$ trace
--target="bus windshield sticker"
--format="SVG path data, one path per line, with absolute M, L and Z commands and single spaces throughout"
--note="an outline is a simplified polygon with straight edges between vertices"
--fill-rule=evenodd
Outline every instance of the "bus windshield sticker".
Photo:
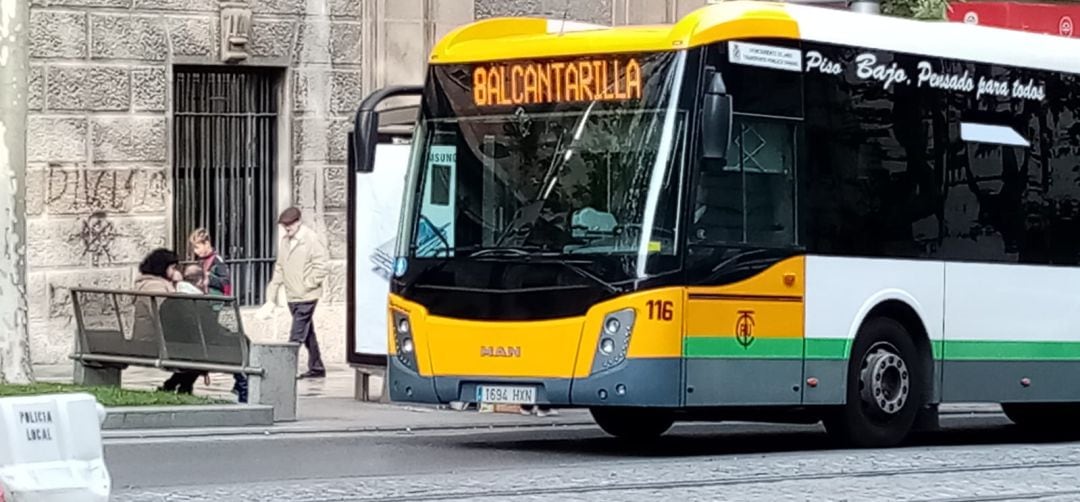
M 455 190 L 456 184 L 456 145 L 431 145 L 428 157 L 421 211 L 417 256 L 436 256 L 447 252 L 454 247 Z
M 774 69 L 796 72 L 802 72 L 802 50 L 789 48 L 739 42 L 729 42 L 729 61 L 735 64 L 757 66 Z
M 610 56 L 601 58 L 570 61 L 495 63 L 474 66 L 473 71 L 473 100 L 475 105 L 481 107 L 494 106 L 551 104 L 575 102 L 639 100 L 643 98 L 643 81 L 641 64 L 637 58 L 620 56 Z

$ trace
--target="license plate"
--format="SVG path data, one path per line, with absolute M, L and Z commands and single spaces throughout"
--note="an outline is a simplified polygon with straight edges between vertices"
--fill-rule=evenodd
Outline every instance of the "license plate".
M 483 403 L 514 404 L 535 404 L 536 400 L 536 389 L 532 387 L 492 386 L 477 386 L 477 401 Z

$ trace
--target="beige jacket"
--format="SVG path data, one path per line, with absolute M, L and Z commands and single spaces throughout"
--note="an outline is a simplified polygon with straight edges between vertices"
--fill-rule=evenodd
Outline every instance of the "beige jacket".
M 140 296 L 135 298 L 134 307 L 134 323 L 132 327 L 132 339 L 142 342 L 151 342 L 156 343 L 158 339 L 158 334 L 154 313 L 154 301 L 149 297 Z M 175 286 L 165 278 L 148 275 L 140 275 L 135 279 L 134 286 L 135 291 L 152 294 L 176 292 Z M 162 299 L 158 299 L 156 304 L 160 306 Z
M 268 304 L 276 301 L 280 287 L 285 286 L 286 302 L 307 302 L 316 301 L 322 298 L 324 284 L 328 275 L 328 252 L 326 244 L 314 231 L 303 225 L 293 239 L 286 238 L 281 239 L 274 268 L 273 276 L 267 288 Z
M 176 293 L 175 285 L 167 279 L 160 277 L 140 274 L 135 280 L 135 291 L 145 293 Z

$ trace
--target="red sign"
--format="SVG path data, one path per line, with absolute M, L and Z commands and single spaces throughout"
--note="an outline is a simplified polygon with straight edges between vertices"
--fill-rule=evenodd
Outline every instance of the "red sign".
M 949 8 L 947 17 L 951 21 L 1069 37 L 1078 37 L 1074 20 L 1080 20 L 1080 4 L 1051 4 L 1004 2 L 951 2 Z

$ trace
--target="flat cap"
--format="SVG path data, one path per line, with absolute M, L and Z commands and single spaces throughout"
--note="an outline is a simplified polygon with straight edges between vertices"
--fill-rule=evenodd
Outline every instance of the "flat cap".
M 288 225 L 292 224 L 301 219 L 301 214 L 300 210 L 294 207 L 289 207 L 281 213 L 278 219 L 279 224 Z

